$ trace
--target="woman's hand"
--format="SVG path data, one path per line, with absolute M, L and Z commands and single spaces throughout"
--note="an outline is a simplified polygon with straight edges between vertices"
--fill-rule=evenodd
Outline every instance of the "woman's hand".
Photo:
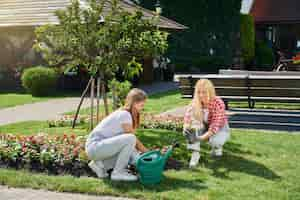
M 212 137 L 210 136 L 214 134 L 210 131 L 207 131 L 207 132 L 199 137 L 199 139 L 202 141 L 206 141 L 210 139 L 208 138 Z
M 148 152 L 150 150 L 146 148 L 138 138 L 136 140 L 136 149 L 142 153 Z

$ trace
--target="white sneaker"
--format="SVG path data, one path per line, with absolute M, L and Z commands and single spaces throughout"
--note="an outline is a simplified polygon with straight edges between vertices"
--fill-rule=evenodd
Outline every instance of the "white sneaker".
M 103 161 L 91 161 L 88 165 L 92 170 L 92 171 L 96 173 L 99 178 L 105 178 L 109 176 L 107 172 L 105 171 L 104 166 L 102 162 Z
M 189 165 L 190 168 L 193 168 L 197 166 L 199 162 L 200 157 L 200 153 L 196 151 L 193 151 L 192 154 L 191 159 Z
M 116 181 L 137 181 L 138 179 L 139 178 L 135 175 L 131 174 L 130 173 L 126 171 L 118 172 L 113 171 L 111 175 L 111 180 Z
M 216 148 L 212 149 L 211 155 L 213 156 L 220 157 L 223 155 L 222 147 L 218 148 Z

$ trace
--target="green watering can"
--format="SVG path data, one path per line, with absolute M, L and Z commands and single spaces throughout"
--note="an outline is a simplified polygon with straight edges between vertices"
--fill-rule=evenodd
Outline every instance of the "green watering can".
M 149 151 L 149 152 L 143 154 L 137 159 L 136 164 L 136 168 L 139 174 L 139 179 L 142 184 L 147 185 L 156 184 L 160 182 L 163 176 L 163 172 L 165 165 L 173 150 L 173 148 L 177 147 L 180 145 L 178 143 L 174 143 L 173 145 L 169 147 L 165 153 L 162 153 L 158 150 Z

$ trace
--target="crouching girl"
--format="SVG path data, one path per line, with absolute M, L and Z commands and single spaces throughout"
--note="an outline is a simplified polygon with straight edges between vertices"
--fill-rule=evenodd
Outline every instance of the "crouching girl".
M 143 153 L 149 150 L 135 137 L 135 132 L 140 123 L 140 113 L 142 110 L 147 97 L 145 92 L 139 89 L 132 89 L 127 96 L 124 107 L 112 113 L 100 122 L 89 135 L 86 144 L 86 152 L 91 161 L 88 166 L 96 173 L 99 178 L 104 178 L 108 176 L 107 170 L 113 169 L 111 176 L 111 180 L 124 181 L 136 181 L 138 177 L 130 173 L 127 169 L 128 164 L 131 162 L 133 163 L 137 157 L 139 152 Z
M 206 79 L 202 79 L 197 82 L 195 88 L 194 97 L 191 103 L 188 107 L 184 119 L 184 130 L 183 132 L 186 137 L 188 141 L 187 148 L 192 151 L 192 153 L 189 165 L 194 168 L 198 163 L 200 158 L 200 143 L 206 141 L 208 142 L 211 147 L 211 156 L 222 156 L 223 146 L 230 136 L 230 131 L 227 117 L 225 111 L 225 105 L 221 98 L 217 96 L 215 90 L 214 86 L 211 81 Z

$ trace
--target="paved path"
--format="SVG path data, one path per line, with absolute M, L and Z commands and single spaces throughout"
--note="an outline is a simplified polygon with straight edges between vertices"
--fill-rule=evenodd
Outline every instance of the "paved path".
M 73 97 L 71 98 L 67 98 L 53 99 L 48 101 L 22 105 L 17 106 L 3 109 L 0 110 L 0 125 L 25 121 L 43 121 L 47 120 L 56 119 L 60 115 L 66 112 L 72 111 L 76 109 L 79 102 L 80 98 Z M 89 106 L 89 100 L 85 99 L 81 108 L 85 108 Z
M 0 125 L 4 125 L 7 124 L 20 122 L 25 121 L 41 121 L 50 120 L 58 118 L 61 114 L 72 111 L 76 110 L 78 104 L 81 98 L 78 97 L 74 97 L 70 98 L 66 98 L 54 99 L 48 101 L 22 105 L 17 106 L 8 108 L 0 109 Z M 149 94 L 158 93 L 177 89 L 176 83 L 170 82 L 157 82 L 150 85 L 143 85 L 139 87 L 144 90 Z M 86 108 L 90 106 L 89 98 L 85 98 L 85 99 L 81 108 Z
M 122 198 L 103 196 L 96 196 L 80 194 L 66 193 L 62 193 L 52 192 L 44 190 L 23 189 L 11 188 L 9 188 L 5 186 L 0 186 L 0 200 L 131 200 L 127 198 Z
M 235 128 L 259 129 L 264 130 L 281 131 L 300 132 L 300 111 L 281 110 L 255 109 L 249 110 L 251 109 L 232 109 L 226 112 L 229 118 L 230 127 Z M 179 117 L 184 115 L 186 107 L 180 107 L 165 112 L 160 115 L 171 115 Z

